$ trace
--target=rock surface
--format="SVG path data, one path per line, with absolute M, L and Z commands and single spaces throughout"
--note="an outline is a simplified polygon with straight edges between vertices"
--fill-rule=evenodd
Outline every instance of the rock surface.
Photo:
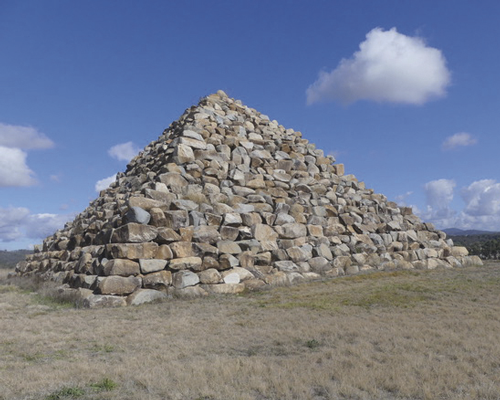
M 75 289 L 94 291 L 83 302 L 88 307 L 119 306 L 142 303 L 169 296 L 188 297 L 210 293 L 238 293 L 263 287 L 287 285 L 313 279 L 358 273 L 362 271 L 419 268 L 458 267 L 482 263 L 479 258 L 468 256 L 466 248 L 457 247 L 431 224 L 422 222 L 409 208 L 399 206 L 368 188 L 353 175 L 345 175 L 344 167 L 292 129 L 287 129 L 220 91 L 203 99 L 185 113 L 129 163 L 125 172 L 117 174 L 116 181 L 71 222 L 44 241 L 16 270 L 19 275 L 36 275 L 61 282 Z

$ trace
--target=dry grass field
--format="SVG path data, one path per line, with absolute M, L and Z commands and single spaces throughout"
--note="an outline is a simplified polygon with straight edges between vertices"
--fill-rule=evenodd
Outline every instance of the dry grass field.
M 0 278 L 0 399 L 41 399 L 48 400 L 83 399 L 196 399 L 200 400 L 249 399 L 500 399 L 500 263 L 491 263 L 483 267 L 447 270 L 386 272 L 342 278 L 235 296 L 182 300 L 117 309 L 92 310 L 75 308 L 72 304 L 57 301 L 28 289 L 29 283 L 9 283 L 4 276 Z

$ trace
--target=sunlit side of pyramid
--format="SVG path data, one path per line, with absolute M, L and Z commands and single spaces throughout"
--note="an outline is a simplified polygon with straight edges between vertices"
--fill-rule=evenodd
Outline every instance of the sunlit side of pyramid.
M 429 223 L 424 223 L 407 208 L 402 208 L 370 189 L 352 175 L 345 175 L 343 166 L 301 137 L 301 133 L 284 127 L 219 91 L 190 108 L 159 137 L 130 162 L 125 173 L 119 173 L 115 182 L 63 229 L 48 237 L 32 256 L 17 266 L 18 275 L 37 275 L 60 282 L 66 290 L 78 292 L 88 307 L 135 304 L 173 296 L 200 296 L 212 293 L 236 293 L 266 286 L 283 285 L 316 279 L 373 270 L 455 267 L 482 263 L 478 257 L 468 256 L 465 248 L 456 246 Z

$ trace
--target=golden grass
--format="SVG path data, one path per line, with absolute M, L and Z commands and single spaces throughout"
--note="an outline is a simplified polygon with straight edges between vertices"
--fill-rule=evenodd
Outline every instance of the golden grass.
M 354 276 L 235 296 L 170 301 L 163 303 L 116 309 L 92 310 L 69 308 L 60 303 L 41 301 L 39 295 L 0 280 L 0 399 L 180 399 L 259 399 L 500 399 L 500 264 L 491 264 L 485 267 L 431 271 L 400 271 Z

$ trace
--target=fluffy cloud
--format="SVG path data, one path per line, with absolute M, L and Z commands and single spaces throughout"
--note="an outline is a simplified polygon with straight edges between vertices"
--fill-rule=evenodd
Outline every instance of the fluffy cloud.
M 111 183 L 115 181 L 116 177 L 116 173 L 115 175 L 103 179 L 98 181 L 95 185 L 95 189 L 98 193 L 99 192 L 108 188 Z
M 26 162 L 27 154 L 24 150 L 39 149 L 46 149 L 54 146 L 54 143 L 42 133 L 31 127 L 19 126 L 11 125 L 0 123 L 0 187 L 11 187 L 30 186 L 36 184 L 36 180 L 34 177 L 34 173 L 28 166 Z
M 445 150 L 451 150 L 456 148 L 461 147 L 471 146 L 477 143 L 477 140 L 470 135 L 469 133 L 461 132 L 448 137 L 443 143 L 442 148 Z
M 443 179 L 431 181 L 424 185 L 424 188 L 427 201 L 427 205 L 434 209 L 447 208 L 453 199 L 454 189 L 456 185 L 453 180 Z
M 133 158 L 139 153 L 140 149 L 134 145 L 134 143 L 130 141 L 125 143 L 119 144 L 112 147 L 108 150 L 108 154 L 112 157 L 118 160 L 129 161 Z
M 498 183 L 494 180 L 488 179 L 473 182 L 472 184 L 462 189 L 461 194 L 466 204 L 465 213 L 471 216 L 496 216 L 500 217 L 500 183 Z M 500 225 L 496 228 L 500 230 Z
M 59 229 L 63 228 L 66 222 L 71 219 L 72 215 L 68 215 L 54 214 L 42 213 L 44 214 L 34 214 L 30 215 L 27 219 L 28 222 L 25 229 L 27 237 L 34 239 L 42 239 L 53 234 Z
M 19 149 L 0 146 L 0 187 L 13 187 L 30 186 L 35 184 L 34 172 L 30 169 L 26 163 L 27 154 L 23 151 Z
M 8 242 L 16 240 L 22 237 L 23 235 L 21 228 L 26 224 L 27 219 L 29 215 L 29 209 L 22 207 L 18 207 L 0 208 L 0 242 Z
M 4 208 L 0 207 L 0 243 L 6 243 L 16 241 L 22 242 L 23 240 L 32 239 L 40 243 L 46 237 L 53 234 L 57 230 L 62 228 L 66 222 L 74 218 L 74 214 L 31 214 L 29 209 L 22 207 L 12 207 Z
M 0 123 L 0 146 L 22 149 L 44 149 L 53 147 L 54 143 L 42 133 L 38 132 L 35 128 L 23 126 L 17 126 Z
M 478 180 L 463 188 L 459 191 L 464 202 L 464 207 L 460 210 L 455 210 L 451 208 L 451 202 L 454 196 L 455 182 L 451 180 L 441 179 L 426 184 L 424 188 L 427 199 L 427 209 L 421 210 L 414 206 L 413 207 L 414 212 L 425 221 L 432 222 L 440 229 L 453 227 L 463 229 L 476 229 L 494 231 L 500 231 L 500 184 L 491 179 Z
M 447 68 L 445 59 L 440 50 L 427 46 L 421 38 L 408 36 L 398 33 L 395 27 L 387 32 L 380 28 L 375 28 L 366 35 L 366 40 L 359 45 L 360 50 L 354 53 L 350 59 L 342 59 L 337 68 L 330 72 L 321 71 L 317 80 L 306 91 L 308 104 L 324 101 L 338 101 L 347 105 L 361 99 L 382 102 L 389 102 L 415 104 L 422 104 L 433 98 L 444 96 L 446 88 L 450 82 L 450 73 Z

